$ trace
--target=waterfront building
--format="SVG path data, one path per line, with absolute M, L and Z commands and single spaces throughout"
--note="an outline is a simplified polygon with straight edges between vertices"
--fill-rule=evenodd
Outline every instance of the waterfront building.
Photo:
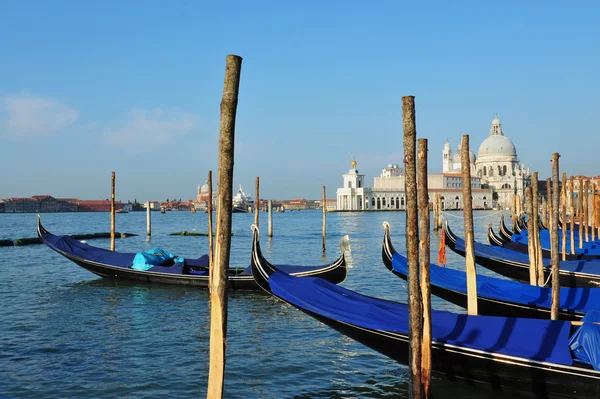
M 356 168 L 357 164 L 353 159 L 349 172 L 343 175 L 344 186 L 337 189 L 336 195 L 337 199 L 337 210 L 406 210 L 405 173 L 397 164 L 390 164 L 384 169 L 379 177 L 374 177 L 374 187 L 365 187 L 364 180 L 365 175 L 360 173 Z M 452 209 L 462 209 L 463 204 L 462 183 L 461 173 L 451 172 L 439 174 L 428 174 L 429 197 L 431 202 L 433 194 L 441 193 L 442 208 L 447 210 Z M 473 209 L 492 209 L 492 190 L 481 187 L 481 178 L 474 176 L 471 180 L 473 203 Z
M 516 149 L 512 141 L 505 136 L 497 114 L 492 122 L 489 135 L 480 145 L 477 155 L 472 151 L 469 152 L 469 158 L 474 209 L 489 209 L 496 207 L 511 207 L 513 195 L 517 194 L 524 198 L 525 188 L 531 185 L 531 174 L 528 168 L 520 164 Z M 405 209 L 404 173 L 397 164 L 391 164 L 384 168 L 380 176 L 375 178 L 373 188 L 366 188 L 364 182 L 365 175 L 358 172 L 355 159 L 353 160 L 349 172 L 343 175 L 343 187 L 337 190 L 337 210 L 372 210 Z M 428 186 L 430 194 L 439 192 L 442 196 L 442 205 L 444 209 L 462 209 L 461 145 L 454 155 L 450 144 L 447 140 L 442 151 L 442 174 L 428 174 Z

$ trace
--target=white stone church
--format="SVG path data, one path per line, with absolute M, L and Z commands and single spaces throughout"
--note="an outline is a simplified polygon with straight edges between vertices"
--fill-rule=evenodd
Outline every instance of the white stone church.
M 470 150 L 471 182 L 474 209 L 491 209 L 495 207 L 509 207 L 512 202 L 512 194 L 518 194 L 524 197 L 524 189 L 531 184 L 529 170 L 519 163 L 515 146 L 504 134 L 497 114 L 493 121 L 489 136 L 480 146 L 477 156 Z M 374 178 L 373 188 L 365 187 L 364 182 L 365 175 L 358 172 L 357 163 L 353 160 L 349 172 L 343 175 L 343 187 L 337 189 L 337 210 L 405 210 L 405 176 L 403 170 L 396 164 L 391 164 L 384 168 L 380 176 Z M 428 184 L 430 200 L 432 194 L 440 193 L 442 197 L 442 209 L 463 209 L 462 194 L 461 155 L 459 144 L 457 153 L 453 155 L 450 144 L 447 140 L 442 151 L 443 163 L 443 174 L 428 174 Z

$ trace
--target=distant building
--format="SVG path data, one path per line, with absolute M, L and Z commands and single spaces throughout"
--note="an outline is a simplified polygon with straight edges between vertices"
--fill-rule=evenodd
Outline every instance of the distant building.
M 364 174 L 360 174 L 356 167 L 357 163 L 354 159 L 351 163 L 351 169 L 343 177 L 344 186 L 337 189 L 336 196 L 337 196 L 336 205 L 337 210 L 406 210 L 405 174 L 397 164 L 390 164 L 384 169 L 379 177 L 374 178 L 374 188 L 364 186 Z M 462 182 L 462 175 L 453 172 L 428 175 L 428 184 L 430 200 L 432 194 L 441 194 L 442 204 L 442 209 L 462 209 L 463 205 Z M 481 187 L 481 178 L 472 176 L 471 180 L 473 203 L 473 209 L 492 209 L 492 191 Z
M 111 200 L 81 200 L 79 203 L 79 212 L 109 212 L 111 208 Z M 119 201 L 115 201 L 115 210 L 123 209 L 123 204 Z
M 513 195 L 517 194 L 525 198 L 525 188 L 531 185 L 531 173 L 524 165 L 520 165 L 515 146 L 504 134 L 498 115 L 492 121 L 489 136 L 480 144 L 477 156 L 470 150 L 471 175 L 480 177 L 482 186 L 493 189 L 495 200 L 500 207 L 511 207 Z M 460 173 L 461 163 L 461 149 L 459 144 L 457 153 L 453 156 L 450 144 L 447 140 L 443 150 L 443 173 L 451 172 Z

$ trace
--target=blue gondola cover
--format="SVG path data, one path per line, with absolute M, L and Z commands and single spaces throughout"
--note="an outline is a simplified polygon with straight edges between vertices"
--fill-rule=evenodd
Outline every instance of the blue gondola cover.
M 595 323 L 600 322 L 600 311 L 594 310 L 587 313 L 582 319 L 583 323 L 577 330 L 570 339 L 569 344 L 575 359 L 583 363 L 589 364 L 593 366 L 595 370 L 600 370 L 600 325 Z

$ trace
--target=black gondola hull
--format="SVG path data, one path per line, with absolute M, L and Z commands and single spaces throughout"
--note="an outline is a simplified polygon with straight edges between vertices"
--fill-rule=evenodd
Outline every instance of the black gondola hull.
M 529 264 L 518 262 L 513 262 L 505 259 L 493 258 L 482 256 L 475 253 L 475 260 L 476 263 L 492 271 L 515 280 L 525 282 L 529 282 Z M 560 286 L 564 287 L 587 288 L 596 288 L 600 287 L 600 275 L 592 275 L 569 272 L 563 270 L 559 270 L 559 276 Z M 446 245 L 454 252 L 464 257 L 465 252 L 456 248 L 456 243 L 453 234 L 445 224 L 446 241 Z M 551 272 L 549 268 L 544 268 L 544 280 L 548 280 Z
M 445 344 L 433 341 L 432 346 L 432 375 L 473 386 L 486 385 L 496 391 L 522 396 L 546 398 L 550 397 L 599 398 L 600 376 L 594 369 L 583 367 L 574 367 L 529 361 L 524 359 L 492 354 L 484 352 Z M 334 320 L 300 309 L 304 312 L 341 333 L 390 358 L 403 364 L 408 364 L 409 341 L 406 335 L 361 328 Z

